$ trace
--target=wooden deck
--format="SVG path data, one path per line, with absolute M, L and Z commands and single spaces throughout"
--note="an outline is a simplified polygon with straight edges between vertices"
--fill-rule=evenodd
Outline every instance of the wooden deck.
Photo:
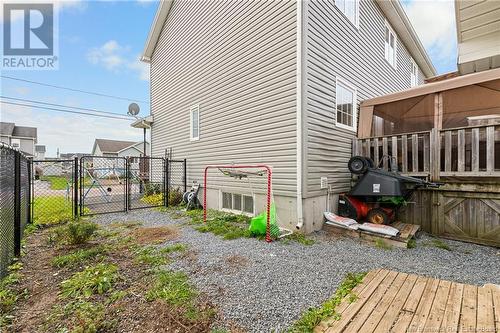
M 368 243 L 375 243 L 381 240 L 388 245 L 403 248 L 407 248 L 409 240 L 415 237 L 416 233 L 420 230 L 420 225 L 409 224 L 400 222 L 396 222 L 391 225 L 401 232 L 396 236 L 392 236 L 384 235 L 362 230 L 354 230 L 339 226 L 325 223 L 323 229 L 326 231 L 331 233 L 348 237 L 360 239 Z
M 476 332 L 500 332 L 500 287 L 491 285 L 481 287 L 381 269 L 370 271 L 365 277 L 362 283 L 353 289 L 353 293 L 357 295 L 357 299 L 351 303 L 348 295 L 337 308 L 340 319 L 330 318 L 323 321 L 315 328 L 314 333 L 320 333 L 361 332 L 365 333 L 376 332 Z

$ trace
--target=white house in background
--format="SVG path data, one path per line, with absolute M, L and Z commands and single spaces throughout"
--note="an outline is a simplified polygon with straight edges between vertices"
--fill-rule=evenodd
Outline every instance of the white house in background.
M 328 206 L 335 211 L 338 194 L 350 189 L 350 174 L 346 164 L 351 155 L 352 139 L 356 136 L 359 104 L 362 100 L 403 90 L 423 83 L 424 79 L 437 74 L 399 1 L 379 0 L 210 1 L 165 0 L 160 2 L 142 57 L 143 61 L 150 63 L 151 87 L 151 113 L 153 120 L 151 127 L 152 155 L 162 155 L 166 151 L 173 151 L 173 158 L 188 158 L 188 180 L 202 182 L 204 165 L 213 164 L 267 164 L 273 168 L 273 188 L 277 214 L 283 225 L 303 227 L 306 232 L 322 228 L 324 212 Z M 207 190 L 208 207 L 255 213 L 264 211 L 266 187 L 224 177 L 219 172 Z
M 130 157 L 128 156 L 136 157 L 143 156 L 144 142 L 142 141 L 137 142 L 131 141 L 112 140 L 106 139 L 95 139 L 94 145 L 92 151 L 92 155 L 98 156 L 113 157 Z M 146 143 L 146 150 L 149 151 L 149 143 Z
M 35 152 L 34 159 L 37 160 L 44 160 L 45 158 L 46 150 L 46 146 L 44 145 L 35 145 Z
M 34 127 L 18 126 L 14 123 L 4 122 L 0 122 L 0 141 L 13 147 L 18 149 L 29 156 L 35 156 L 35 145 L 37 142 L 37 128 Z

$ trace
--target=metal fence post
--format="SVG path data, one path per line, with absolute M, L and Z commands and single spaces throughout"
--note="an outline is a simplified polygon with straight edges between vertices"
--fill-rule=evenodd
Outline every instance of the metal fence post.
M 127 213 L 130 207 L 131 199 L 131 179 L 132 173 L 130 167 L 130 160 L 129 162 L 130 157 L 126 157 L 125 160 L 126 177 L 125 178 L 125 192 L 126 190 L 125 197 L 125 210 Z
M 183 161 L 183 176 L 184 188 L 184 192 L 182 193 L 186 193 L 187 191 L 187 160 L 186 157 Z
M 78 161 L 78 157 L 75 157 L 74 160 L 73 180 L 74 204 L 74 218 L 76 218 L 79 216 L 78 209 L 79 205 L 78 192 L 79 186 L 78 188 L 79 180 L 79 172 L 78 168 L 79 164 Z
M 166 178 L 166 185 L 165 192 L 166 202 L 165 206 L 168 207 L 169 207 L 169 198 L 170 180 L 169 164 L 169 160 L 167 157 L 165 166 Z
M 16 257 L 20 256 L 21 248 L 21 180 L 21 157 L 20 153 L 16 151 L 14 155 L 14 254 Z
M 32 221 L 32 199 L 31 201 L 32 195 L 31 191 L 32 177 L 32 160 L 27 159 L 29 160 L 26 160 L 27 166 L 28 179 L 27 194 L 28 201 L 27 212 L 27 224 L 30 224 Z

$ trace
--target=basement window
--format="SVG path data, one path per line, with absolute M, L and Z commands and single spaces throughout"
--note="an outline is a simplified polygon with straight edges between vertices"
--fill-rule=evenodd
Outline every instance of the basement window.
M 254 215 L 254 200 L 252 196 L 226 192 L 222 192 L 222 210 L 226 210 L 234 213 L 241 214 L 249 214 Z
M 199 140 L 200 130 L 200 118 L 199 105 L 197 104 L 190 107 L 190 140 L 193 141 Z

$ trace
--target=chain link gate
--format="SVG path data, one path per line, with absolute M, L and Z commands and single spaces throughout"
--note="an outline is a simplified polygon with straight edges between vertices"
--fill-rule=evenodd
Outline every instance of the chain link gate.
M 164 158 L 152 157 L 130 157 L 127 159 L 128 165 L 128 209 L 135 209 L 165 206 L 166 171 L 166 163 Z
M 79 183 L 80 193 L 80 216 L 117 212 L 123 212 L 127 211 L 127 198 L 128 166 L 127 159 L 123 157 L 85 156 L 80 158 Z
M 34 178 L 32 182 L 32 217 L 34 222 L 40 224 L 53 224 L 68 221 L 74 217 L 75 183 L 76 169 L 75 160 L 34 160 L 32 171 Z
M 178 205 L 182 202 L 182 198 L 183 194 L 187 192 L 187 159 L 180 160 L 176 160 L 168 159 L 166 161 L 167 184 L 165 193 L 167 206 L 174 206 Z

